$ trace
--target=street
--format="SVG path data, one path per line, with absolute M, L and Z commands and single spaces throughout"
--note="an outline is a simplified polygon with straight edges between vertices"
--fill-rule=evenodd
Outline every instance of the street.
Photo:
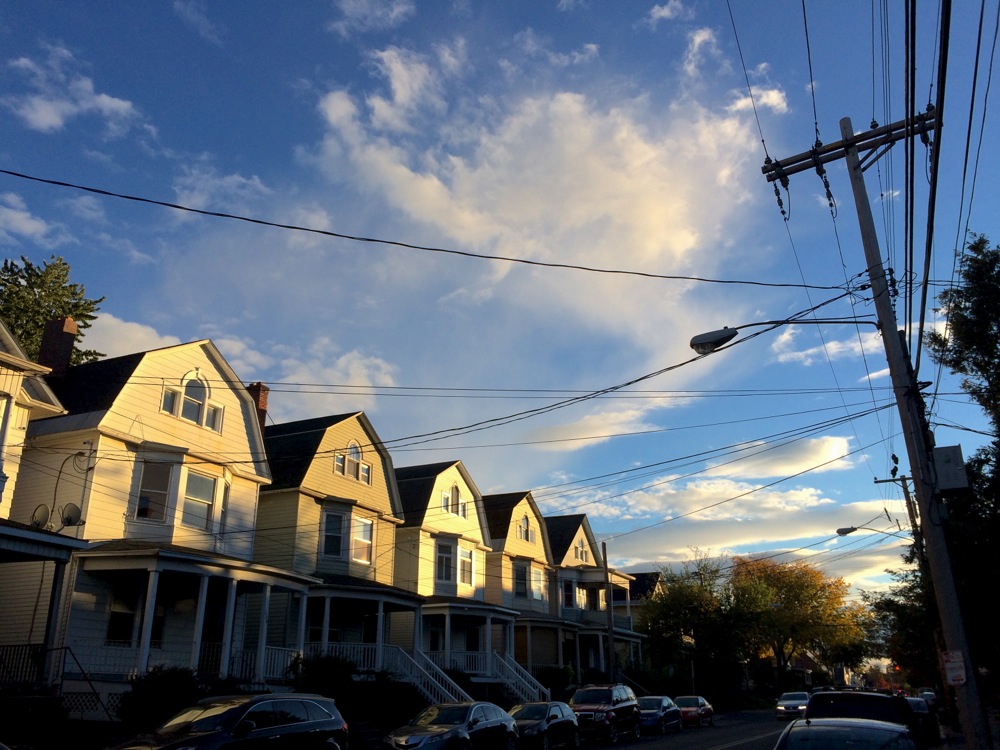
M 714 727 L 685 728 L 682 732 L 653 737 L 646 736 L 639 740 L 620 743 L 620 747 L 636 750 L 719 750 L 726 748 L 737 748 L 741 750 L 772 750 L 780 733 L 786 724 L 775 720 L 773 711 L 741 711 L 716 715 Z

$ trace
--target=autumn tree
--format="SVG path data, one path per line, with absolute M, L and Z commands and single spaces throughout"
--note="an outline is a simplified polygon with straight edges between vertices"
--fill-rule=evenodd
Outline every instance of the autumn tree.
M 863 605 L 847 602 L 847 584 L 840 578 L 829 577 L 804 561 L 783 562 L 761 557 L 736 557 L 733 562 L 729 578 L 731 593 L 731 617 L 742 625 L 746 651 L 773 658 L 779 674 L 784 674 L 797 657 L 807 651 L 829 668 L 836 665 L 855 666 L 864 661 L 868 611 Z
M 22 255 L 19 262 L 7 258 L 0 269 L 0 318 L 17 339 L 29 359 L 37 360 L 39 353 L 44 329 L 47 322 L 56 318 L 72 317 L 79 329 L 70 364 L 79 364 L 100 358 L 104 355 L 94 350 L 84 349 L 80 346 L 85 330 L 90 327 L 104 298 L 86 298 L 84 286 L 70 281 L 70 266 L 63 258 L 54 255 L 39 267 Z

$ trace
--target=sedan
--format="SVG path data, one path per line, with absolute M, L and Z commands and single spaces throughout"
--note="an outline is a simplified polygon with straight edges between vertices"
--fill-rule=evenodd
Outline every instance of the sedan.
M 515 720 L 506 712 L 494 704 L 486 702 L 462 702 L 432 705 L 421 712 L 407 724 L 394 730 L 385 738 L 384 743 L 395 750 L 413 750 L 425 745 L 434 746 L 436 750 L 451 750 L 459 748 L 474 750 L 516 750 L 518 736 L 518 730 Z
M 714 710 L 710 703 L 703 697 L 699 696 L 678 696 L 674 701 L 676 705 L 680 708 L 683 724 L 699 726 L 708 725 L 714 725 Z
M 640 725 L 644 731 L 651 731 L 658 734 L 665 734 L 668 729 L 679 731 L 683 728 L 680 708 L 668 696 L 647 696 L 637 699 L 641 714 Z
M 553 701 L 551 702 L 532 702 L 516 705 L 509 712 L 517 723 L 522 747 L 532 747 L 538 750 L 547 750 L 554 747 L 564 747 L 576 750 L 580 745 L 581 738 L 576 715 L 566 703 Z
M 809 698 L 809 694 L 805 692 L 785 692 L 778 698 L 776 708 L 776 718 L 780 720 L 792 718 L 799 718 L 804 714 Z
M 787 750 L 806 747 L 823 748 L 851 748 L 879 750 L 889 748 L 896 750 L 916 750 L 916 746 L 908 727 L 899 724 L 875 720 L 847 718 L 819 718 L 793 721 L 783 730 L 774 750 Z

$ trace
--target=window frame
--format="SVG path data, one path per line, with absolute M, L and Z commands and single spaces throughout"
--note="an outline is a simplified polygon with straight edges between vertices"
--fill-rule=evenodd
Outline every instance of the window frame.
M 198 372 L 185 376 L 181 381 L 179 386 L 165 384 L 160 401 L 160 412 L 211 431 L 222 434 L 226 407 L 211 398 L 212 393 L 209 384 Z M 188 390 L 195 386 L 202 388 L 203 398 L 198 398 Z M 192 415 L 188 413 L 192 404 L 197 414 Z
M 188 469 L 185 479 L 183 495 L 180 496 L 180 524 L 208 532 L 213 529 L 215 511 L 219 482 L 219 478 Z M 205 480 L 210 486 L 210 496 L 207 500 L 191 493 L 191 485 L 193 480 L 198 481 Z M 189 507 L 205 511 L 205 518 L 204 525 L 193 523 L 188 519 L 189 513 Z M 196 517 L 201 518 L 200 514 Z
M 166 524 L 171 498 L 171 488 L 174 468 L 177 464 L 173 462 L 161 461 L 141 460 L 139 483 L 136 495 L 134 518 L 144 522 Z M 147 471 L 150 466 L 161 467 L 166 470 L 165 484 L 162 490 L 158 487 L 154 488 L 149 487 L 144 483 L 151 478 Z M 162 505 L 159 517 L 149 514 L 148 510 L 156 504 L 144 502 L 144 495 L 150 493 L 162 494 Z
M 334 474 L 371 486 L 372 464 L 364 461 L 364 454 L 359 444 L 352 440 L 346 448 L 335 452 L 333 469 Z
M 522 598 L 527 599 L 529 594 L 529 583 L 530 579 L 529 570 L 529 566 L 525 563 L 515 563 L 513 566 L 513 594 L 515 598 Z
M 475 557 L 474 550 L 460 547 L 458 553 L 459 582 L 463 585 L 470 586 L 474 585 L 475 581 Z
M 374 523 L 373 519 L 367 518 L 356 518 L 353 523 L 354 531 L 352 539 L 352 561 L 370 565 L 373 563 L 374 539 Z M 367 539 L 362 531 L 367 528 Z M 366 551 L 367 554 L 358 554 Z
M 329 559 L 343 560 L 345 556 L 345 530 L 347 518 L 345 513 L 329 510 L 324 510 L 322 516 L 321 543 L 321 547 L 320 551 L 322 556 Z M 339 530 L 337 534 L 331 534 L 329 530 L 329 522 L 331 518 L 338 518 L 340 525 Z M 338 539 L 338 550 L 335 552 L 328 552 L 328 542 L 332 537 Z
M 442 541 L 438 540 L 435 546 L 435 581 L 442 583 L 455 583 L 455 544 L 452 542 Z

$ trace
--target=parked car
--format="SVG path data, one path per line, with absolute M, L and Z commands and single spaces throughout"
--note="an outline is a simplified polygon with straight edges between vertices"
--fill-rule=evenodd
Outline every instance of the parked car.
M 913 721 L 912 712 L 905 698 L 878 693 L 862 691 L 828 691 L 830 692 L 815 693 L 810 697 L 804 715 L 805 719 L 822 718 L 862 718 L 911 725 Z
M 664 735 L 668 729 L 679 731 L 683 728 L 680 709 L 668 696 L 645 696 L 638 699 L 641 716 L 640 722 L 642 729 Z
M 932 712 L 936 711 L 938 703 L 937 695 L 932 688 L 919 688 L 916 692 L 916 696 L 925 700 L 929 708 Z
M 710 703 L 702 696 L 679 696 L 673 700 L 680 709 L 683 723 L 689 725 L 701 726 L 706 725 L 714 725 L 714 710 Z
M 577 716 L 566 703 L 554 702 L 532 702 L 516 705 L 509 712 L 517 724 L 522 746 L 546 750 L 556 747 L 565 747 L 574 750 L 580 746 L 581 738 Z
M 936 713 L 932 711 L 926 700 L 919 697 L 907 697 L 906 700 L 913 713 L 913 721 L 911 728 L 918 744 L 923 747 L 934 747 L 940 745 L 942 741 L 940 724 Z
M 348 750 L 348 727 L 332 699 L 317 695 L 287 693 L 283 694 L 228 696 L 205 699 L 179 713 L 151 734 L 140 736 L 119 746 L 120 750 L 153 750 L 171 748 L 190 748 L 194 750 L 236 750 L 263 747 L 292 747 L 317 750 Z
M 792 718 L 799 718 L 804 714 L 810 695 L 806 692 L 785 692 L 778 698 L 776 706 L 776 719 L 781 720 Z
M 518 740 L 518 727 L 512 716 L 492 703 L 477 701 L 475 702 L 445 703 L 428 706 L 407 724 L 392 731 L 385 738 L 384 743 L 395 750 L 412 750 L 426 744 L 433 744 L 436 750 L 456 749 L 469 750 L 515 750 Z
M 794 720 L 785 727 L 775 746 L 775 750 L 789 750 L 793 748 L 852 748 L 856 750 L 916 750 L 912 735 L 906 726 L 894 723 L 875 720 L 851 718 L 819 718 Z
M 612 743 L 616 743 L 621 735 L 629 735 L 639 738 L 641 729 L 641 714 L 635 694 L 629 687 L 621 684 L 612 685 L 590 685 L 577 689 L 569 702 L 578 719 L 580 729 L 584 736 L 597 736 L 608 739 Z

